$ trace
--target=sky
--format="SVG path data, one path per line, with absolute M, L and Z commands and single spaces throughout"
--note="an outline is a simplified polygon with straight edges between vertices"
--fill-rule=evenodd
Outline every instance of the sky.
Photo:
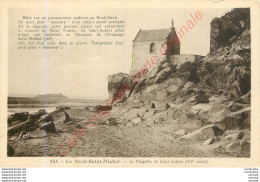
M 112 41 L 121 41 L 125 44 L 121 46 L 85 46 L 81 47 L 71 46 L 58 51 L 48 50 L 35 50 L 31 51 L 17 50 L 17 28 L 15 23 L 22 15 L 33 16 L 45 16 L 45 11 L 38 11 L 18 10 L 14 9 L 10 11 L 9 36 L 9 49 L 8 72 L 8 92 L 9 96 L 19 96 L 61 93 L 71 98 L 106 99 L 108 96 L 107 83 L 107 79 L 109 75 L 121 72 L 128 74 L 131 68 L 132 56 L 132 41 L 140 29 L 156 29 L 171 28 L 171 19 L 173 19 L 176 30 L 180 29 L 196 12 L 201 12 L 202 18 L 181 40 L 181 54 L 194 54 L 206 56 L 209 52 L 210 46 L 210 23 L 214 18 L 222 16 L 232 9 L 142 9 L 113 9 L 100 9 L 98 10 L 81 8 L 81 10 L 66 12 L 60 9 L 48 10 L 48 16 L 116 16 L 126 21 L 125 37 L 119 38 L 111 38 Z M 85 40 L 101 41 L 108 40 L 104 37 L 97 38 L 93 37 Z M 63 38 L 68 40 L 70 38 Z

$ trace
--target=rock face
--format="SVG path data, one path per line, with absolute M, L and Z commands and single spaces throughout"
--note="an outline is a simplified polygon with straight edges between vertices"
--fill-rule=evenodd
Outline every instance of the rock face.
M 109 105 L 116 103 L 124 102 L 128 96 L 132 84 L 132 80 L 130 76 L 130 75 L 123 73 L 117 73 L 119 74 L 111 75 L 108 78 L 108 87 L 109 97 L 107 101 Z
M 210 54 L 205 57 L 193 62 L 186 62 L 180 65 L 170 64 L 170 60 L 164 60 L 160 62 L 152 69 L 148 73 L 144 73 L 143 77 L 138 78 L 138 82 L 132 82 L 130 76 L 122 73 L 108 77 L 108 89 L 111 97 L 115 97 L 119 87 L 127 83 L 131 87 L 130 92 L 119 99 L 123 103 L 112 109 L 111 116 L 123 121 L 126 126 L 132 126 L 141 125 L 149 127 L 158 124 L 163 124 L 168 123 L 175 126 L 174 134 L 181 139 L 190 140 L 201 144 L 205 147 L 209 146 L 220 145 L 228 152 L 242 152 L 249 153 L 250 145 L 250 134 L 249 134 L 246 140 L 242 131 L 246 130 L 250 133 L 250 119 L 251 61 L 251 57 L 250 10 L 246 8 L 244 9 L 235 9 L 220 18 L 215 18 L 211 23 L 211 35 Z M 234 130 L 240 134 L 237 140 L 228 140 L 224 137 L 228 132 Z
M 15 113 L 15 114 L 8 117 L 8 125 L 9 123 L 8 132 L 8 136 L 16 135 L 21 132 L 24 131 L 28 131 L 28 132 L 36 130 L 40 126 L 39 123 L 44 121 L 44 119 L 48 118 L 47 121 L 50 117 L 50 115 L 46 114 L 46 111 L 42 109 L 38 111 L 38 112 L 30 114 L 27 112 L 19 113 Z M 53 121 L 53 118 L 52 119 Z
M 210 52 L 213 52 L 222 47 L 230 46 L 243 32 L 246 29 L 250 27 L 250 9 L 248 8 L 238 8 L 228 13 L 224 16 L 220 18 L 215 18 L 211 23 L 211 27 L 210 48 Z

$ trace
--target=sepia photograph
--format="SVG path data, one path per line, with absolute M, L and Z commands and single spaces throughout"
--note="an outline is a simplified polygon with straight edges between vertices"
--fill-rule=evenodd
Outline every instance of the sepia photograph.
M 109 157 L 116 158 L 156 157 L 232 158 L 251 158 L 251 9 L 238 7 L 228 8 L 204 8 L 198 9 L 169 7 L 168 9 L 129 8 L 123 9 L 107 9 L 103 11 L 86 10 L 83 8 L 70 14 L 52 9 L 46 10 L 10 8 L 8 19 L 8 62 L 7 135 L 6 154 L 8 158 L 15 157 Z

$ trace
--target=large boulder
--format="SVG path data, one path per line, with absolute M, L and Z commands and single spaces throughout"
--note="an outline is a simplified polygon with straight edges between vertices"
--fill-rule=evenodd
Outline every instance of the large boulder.
M 172 107 L 168 109 L 167 112 L 167 120 L 174 120 L 178 119 L 184 115 L 184 108 L 176 107 Z M 184 120 L 186 119 L 185 117 Z
M 183 121 L 182 124 L 182 128 L 190 132 L 192 132 L 199 129 L 203 127 L 203 123 L 202 121 L 197 119 L 198 120 L 194 119 L 190 119 L 192 120 Z
M 174 77 L 169 79 L 169 83 L 172 84 L 179 86 L 181 86 L 183 82 L 184 81 L 180 78 L 178 77 Z
M 157 84 L 153 84 L 155 85 L 150 85 L 145 88 L 145 92 L 150 93 L 158 89 L 159 87 L 159 85 Z
M 88 106 L 84 108 L 84 109 L 88 111 L 93 112 L 95 111 L 95 107 L 93 106 Z
M 197 114 L 202 113 L 209 113 L 211 111 L 212 107 L 212 105 L 207 103 L 201 103 L 190 107 L 190 112 Z
M 193 97 L 189 99 L 189 103 L 193 104 L 194 105 L 201 103 L 209 103 L 209 99 L 206 95 L 202 94 L 197 94 L 199 95 L 193 96 Z
M 39 125 L 37 121 L 36 123 L 36 121 L 32 119 L 28 119 L 28 120 L 23 122 L 19 122 L 18 124 L 8 127 L 8 135 L 11 136 L 21 132 L 24 131 L 30 132 L 35 130 L 39 128 Z
M 237 153 L 241 151 L 240 141 L 235 141 L 233 142 L 232 142 L 225 147 L 225 148 L 227 152 L 236 152 Z
M 107 119 L 108 121 L 108 125 L 113 126 L 115 126 L 119 124 L 116 118 L 113 118 L 111 117 Z
M 147 120 L 149 120 L 154 123 L 158 124 L 166 120 L 167 119 L 167 115 L 168 115 L 167 111 L 163 111 L 161 112 L 155 113 L 152 117 Z
M 181 136 L 185 135 L 189 133 L 190 132 L 184 129 L 180 129 L 182 130 L 178 130 L 173 133 L 176 135 L 180 135 Z
M 156 93 L 156 100 L 159 101 L 167 99 L 167 93 L 166 89 L 163 89 L 159 91 Z
M 43 115 L 47 114 L 48 113 L 44 110 L 46 109 L 40 109 L 39 111 L 34 113 L 30 114 L 31 119 L 37 119 Z
M 71 121 L 71 119 L 68 113 L 65 111 L 64 114 L 65 114 L 65 118 L 64 123 L 67 123 Z
M 216 126 L 214 125 L 210 125 L 206 126 L 193 132 L 183 136 L 184 137 L 178 138 L 181 139 L 189 139 L 199 141 L 204 141 L 210 138 L 217 137 L 217 136 L 221 136 L 223 133 L 223 131 Z
M 39 122 L 47 122 L 54 121 L 54 117 L 50 114 L 46 114 L 42 116 L 41 116 L 39 120 Z
M 71 109 L 71 107 L 65 106 L 57 106 L 56 109 L 57 110 L 63 111 Z
M 229 104 L 228 109 L 232 112 L 236 112 L 240 110 L 249 106 L 250 106 L 251 100 L 250 102 L 251 91 L 248 92 L 248 93 L 238 98 L 234 101 Z
M 229 130 L 225 132 L 222 137 L 221 144 L 225 149 L 227 152 L 236 153 L 250 153 L 250 131 L 246 130 Z
M 55 125 L 53 121 L 49 121 L 51 122 L 46 123 L 42 125 L 41 125 L 40 129 L 43 130 L 45 130 L 47 132 L 56 132 L 56 130 Z
M 242 140 L 243 141 L 240 141 L 241 152 L 246 153 L 250 153 L 250 149 L 251 143 L 250 141 L 246 141 Z
M 214 138 L 210 138 L 203 142 L 203 145 L 210 145 L 220 141 L 220 138 L 218 137 L 212 137 Z
M 88 117 L 95 117 L 99 119 L 101 119 L 108 116 L 108 111 L 99 111 L 95 112 L 95 114 L 93 114 L 93 112 L 88 111 L 85 109 L 77 108 L 73 108 L 69 110 L 66 110 L 66 112 L 71 120 L 76 122 L 79 121 L 83 120 Z
M 231 103 L 228 107 L 228 110 L 229 108 L 231 112 L 235 112 L 240 110 L 244 108 L 244 105 L 242 104 L 236 103 L 235 102 Z
M 178 85 L 170 84 L 166 89 L 166 91 L 170 94 L 172 94 L 178 91 L 179 87 Z
M 148 120 L 148 119 L 152 118 L 153 114 L 154 116 L 154 111 L 149 111 L 151 112 L 146 112 L 143 117 L 144 120 Z
M 251 75 L 249 67 L 245 66 L 236 66 L 233 70 L 231 77 L 231 81 L 233 81 L 232 88 L 232 94 L 233 94 L 235 98 L 237 98 L 243 95 L 244 95 L 250 91 L 251 87 Z
M 141 118 L 139 117 L 138 117 L 131 119 L 131 121 L 130 122 L 134 124 L 132 125 L 137 125 L 142 122 Z
M 141 92 L 139 98 L 139 100 L 143 103 L 148 103 L 155 100 L 155 94 L 153 93 L 145 92 Z
M 118 74 L 110 75 L 109 76 L 107 80 L 108 82 L 108 89 L 109 95 L 108 102 L 112 104 L 114 103 L 118 103 L 126 101 L 132 85 L 132 79 L 130 75 L 123 73 L 116 73 Z
M 234 141 L 241 140 L 244 136 L 245 135 L 242 131 L 238 130 L 228 130 L 228 131 L 224 133 L 222 137 L 224 141 L 225 140 L 230 141 Z
M 130 120 L 137 117 L 141 117 L 142 118 L 146 112 L 146 109 L 144 108 L 140 109 L 134 108 L 130 110 L 129 111 L 124 113 L 124 117 L 126 120 Z
M 12 121 L 17 121 L 18 120 L 22 122 L 27 120 L 28 119 L 30 115 L 29 116 L 29 112 L 23 112 L 19 113 L 15 113 L 12 118 Z
M 196 86 L 197 85 L 193 82 L 190 81 L 186 82 L 183 88 L 183 89 L 187 90 L 190 89 L 194 89 Z
M 236 112 L 234 112 L 228 115 L 218 119 L 218 120 L 214 122 L 214 124 L 224 131 L 229 130 L 234 130 L 239 128 L 240 129 L 250 129 L 251 108 L 250 107 L 246 107 L 248 108 L 245 108 Z
M 170 105 L 167 103 L 152 102 L 151 107 L 151 108 L 156 110 L 157 111 L 164 111 L 170 108 Z

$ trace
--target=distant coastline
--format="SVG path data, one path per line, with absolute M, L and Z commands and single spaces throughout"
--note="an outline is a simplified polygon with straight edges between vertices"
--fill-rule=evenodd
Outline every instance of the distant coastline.
M 80 98 L 75 99 L 71 99 L 61 94 L 48 94 L 44 95 L 40 95 L 24 97 L 26 96 L 13 97 L 9 96 L 8 99 L 8 115 L 21 112 L 27 112 L 31 113 L 36 112 L 40 109 L 44 109 L 48 112 L 52 112 L 56 110 L 59 107 L 65 107 L 65 106 L 73 108 L 74 107 L 80 108 L 84 108 L 88 106 L 95 106 L 99 104 L 101 104 L 100 105 L 104 103 L 104 100 L 84 99 L 85 98 L 80 99 Z
M 44 95 L 28 96 L 8 96 L 8 107 L 9 105 L 18 104 L 32 104 L 41 105 L 63 103 L 67 103 L 71 102 L 76 103 L 88 103 L 105 102 L 102 100 L 90 99 L 82 98 L 72 99 L 67 97 L 62 94 L 48 94 Z

